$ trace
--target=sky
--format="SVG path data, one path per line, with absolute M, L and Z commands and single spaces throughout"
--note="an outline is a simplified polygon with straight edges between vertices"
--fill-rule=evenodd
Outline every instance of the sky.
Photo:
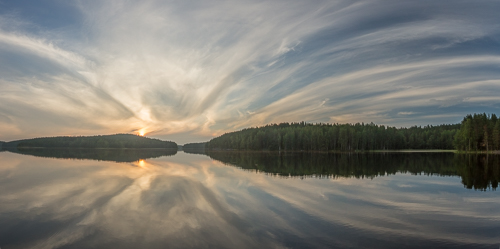
M 207 141 L 226 132 L 280 122 L 341 123 L 371 122 L 396 127 L 458 123 L 469 113 L 500 113 L 500 1 L 409 1 L 391 0 L 341 1 L 297 0 L 167 1 L 65 1 L 61 0 L 19 1 L 0 0 L 0 141 L 47 136 L 131 133 L 173 141 L 179 144 Z

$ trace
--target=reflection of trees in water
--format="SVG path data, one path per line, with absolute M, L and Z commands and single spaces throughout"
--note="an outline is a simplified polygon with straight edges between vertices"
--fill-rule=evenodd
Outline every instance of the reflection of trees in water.
M 500 178 L 500 155 L 476 154 L 468 154 L 466 155 L 461 155 L 457 163 L 459 173 L 462 177 L 462 183 L 469 189 L 487 190 L 488 188 L 497 189 Z
M 219 152 L 207 152 L 207 155 L 216 160 L 248 170 L 255 170 L 282 176 L 295 176 L 306 177 L 310 176 L 321 177 L 340 177 L 373 178 L 379 176 L 402 173 L 447 176 L 461 176 L 465 187 L 472 189 L 485 190 L 490 188 L 496 189 L 498 185 L 500 167 L 498 155 L 470 155 L 446 153 L 337 153 L 331 154 L 323 153 L 280 153 L 234 152 Z
M 160 149 L 58 149 L 36 148 L 21 148 L 17 149 L 9 149 L 9 151 L 16 153 L 41 157 L 73 159 L 85 159 L 105 161 L 124 162 L 131 162 L 138 161 L 142 159 L 155 158 L 163 156 L 171 156 L 176 154 L 178 150 Z

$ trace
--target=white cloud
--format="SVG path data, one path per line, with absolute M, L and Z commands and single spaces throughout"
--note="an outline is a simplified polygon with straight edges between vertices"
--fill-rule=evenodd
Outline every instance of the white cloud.
M 415 114 L 415 112 L 398 112 L 398 115 L 411 115 Z
M 0 62 L 3 66 L 1 84 L 6 91 L 0 94 L 0 127 L 11 130 L 2 140 L 18 139 L 34 120 L 27 115 L 12 115 L 29 109 L 29 114 L 41 110 L 45 114 L 37 118 L 38 125 L 32 135 L 57 135 L 53 130 L 62 130 L 66 133 L 79 134 L 127 132 L 147 127 L 153 136 L 168 138 L 168 134 L 184 134 L 178 143 L 191 142 L 234 129 L 274 122 L 343 120 L 350 122 L 382 122 L 393 125 L 409 124 L 413 121 L 424 122 L 425 109 L 436 113 L 442 108 L 455 108 L 455 114 L 464 115 L 472 109 L 457 106 L 478 107 L 487 105 L 492 110 L 499 110 L 491 93 L 498 91 L 498 71 L 493 70 L 500 61 L 496 54 L 479 51 L 487 46 L 470 44 L 476 40 L 489 42 L 494 47 L 497 27 L 489 14 L 458 17 L 437 2 L 428 7 L 418 3 L 388 3 L 383 6 L 370 2 L 319 1 L 312 3 L 297 1 L 258 2 L 254 1 L 167 3 L 160 1 L 131 1 L 127 2 L 79 2 L 79 8 L 83 16 L 79 31 L 85 39 L 79 42 L 68 33 L 55 31 L 31 33 L 21 16 L 0 16 L 7 23 L 17 23 L 18 31 L 0 31 L 0 53 L 8 54 Z M 462 10 L 468 9 L 466 2 L 453 7 Z M 470 46 L 480 52 L 472 52 L 459 46 Z M 417 110 L 413 115 L 403 115 L 407 110 Z M 478 7 L 483 12 L 488 9 L 485 4 Z M 403 11 L 408 13 L 403 17 L 398 15 Z M 477 72 L 478 67 L 489 70 Z

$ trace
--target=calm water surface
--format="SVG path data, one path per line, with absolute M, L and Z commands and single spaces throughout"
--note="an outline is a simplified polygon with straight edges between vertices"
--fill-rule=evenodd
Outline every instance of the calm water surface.
M 400 153 L 396 154 L 281 154 L 259 153 L 213 153 L 206 155 L 157 151 L 34 151 L 0 152 L 0 245 L 1 249 L 16 248 L 403 248 L 500 248 L 500 194 L 497 189 L 500 173 L 499 156 L 468 156 L 449 154 Z

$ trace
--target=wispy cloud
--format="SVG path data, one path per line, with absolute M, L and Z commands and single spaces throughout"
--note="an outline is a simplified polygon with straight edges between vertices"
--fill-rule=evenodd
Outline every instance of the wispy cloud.
M 22 6 L 1 11 L 0 40 L 0 128 L 7 131 L 0 139 L 7 140 L 24 136 L 128 132 L 147 127 L 152 136 L 164 138 L 175 137 L 179 143 L 200 140 L 234 129 L 285 121 L 334 122 L 373 122 L 399 126 L 458 122 L 461 116 L 471 112 L 498 112 L 500 105 L 492 93 L 500 92 L 498 65 L 500 59 L 498 18 L 495 9 L 499 5 L 494 0 L 479 3 L 457 2 L 450 3 L 383 1 L 316 1 L 312 2 L 292 1 L 225 1 L 169 3 L 161 1 L 130 1 L 126 2 L 82 2 L 65 6 L 75 17 L 62 16 L 71 26 L 55 21 L 63 11 L 57 9 L 52 19 L 40 13 L 31 15 L 38 18 L 29 19 L 20 14 Z M 453 116 L 446 119 L 427 118 L 444 114 Z

